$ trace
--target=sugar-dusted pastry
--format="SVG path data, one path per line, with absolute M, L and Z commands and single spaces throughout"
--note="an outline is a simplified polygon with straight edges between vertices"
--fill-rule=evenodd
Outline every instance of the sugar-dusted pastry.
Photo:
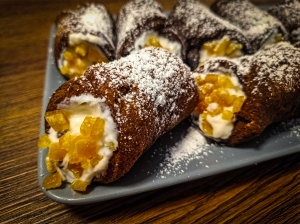
M 246 38 L 242 33 L 240 29 L 232 25 L 228 22 L 212 13 L 208 8 L 196 0 L 180 0 L 175 6 L 173 10 L 171 11 L 168 22 L 168 26 L 172 26 L 173 28 L 178 30 L 178 32 L 185 42 L 187 49 L 187 62 L 193 70 L 199 65 L 212 58 L 218 56 L 225 56 L 231 58 L 238 57 L 246 53 L 252 53 L 252 48 Z
M 119 13 L 116 24 L 117 43 L 116 50 L 116 57 L 119 58 L 127 55 L 132 51 L 141 49 L 148 46 L 160 47 L 168 50 L 184 59 L 185 57 L 185 49 L 181 38 L 177 34 L 176 30 L 172 29 L 172 27 L 165 27 L 167 17 L 160 4 L 153 0 L 132 0 L 123 6 Z
M 93 65 L 87 71 L 84 76 L 67 81 L 52 95 L 46 110 L 45 117 L 46 123 L 45 128 L 47 133 L 40 138 L 39 143 L 40 148 L 49 147 L 49 151 L 46 160 L 46 164 L 51 175 L 45 178 L 43 185 L 46 189 L 60 186 L 62 180 L 70 182 L 73 190 L 84 191 L 91 180 L 107 183 L 113 182 L 125 174 L 142 154 L 162 135 L 171 129 L 190 114 L 196 106 L 198 101 L 198 92 L 190 71 L 180 58 L 163 49 L 150 47 L 132 53 L 128 56 L 112 62 Z
M 56 20 L 56 32 L 54 50 L 55 63 L 59 71 L 67 78 L 79 77 L 85 72 L 90 65 L 100 62 L 107 62 L 115 58 L 115 47 L 113 41 L 114 36 L 113 32 L 114 26 L 110 15 L 104 6 L 100 4 L 87 4 L 74 11 L 67 11 L 60 14 Z
M 194 77 L 198 87 L 199 95 L 199 103 L 194 112 L 193 117 L 198 117 L 198 124 L 203 133 L 207 136 L 211 138 L 229 145 L 235 145 L 260 135 L 268 125 L 296 116 L 300 116 L 300 49 L 294 47 L 286 42 L 282 42 L 275 45 L 271 45 L 264 50 L 261 50 L 252 56 L 245 56 L 239 59 L 230 60 L 225 58 L 213 59 L 197 69 L 194 73 Z
M 268 11 L 268 12 L 279 20 L 285 27 L 288 32 L 289 32 L 291 41 L 294 42 L 300 41 L 300 4 L 299 0 L 283 0 L 283 1 L 275 6 L 272 6 Z
M 242 29 L 245 35 L 249 40 L 251 44 L 256 51 L 263 47 L 267 45 L 272 44 L 279 42 L 283 40 L 288 40 L 288 34 L 286 30 L 282 24 L 277 19 L 266 12 L 260 9 L 251 3 L 247 0 L 217 0 L 212 4 L 211 8 L 216 14 Z

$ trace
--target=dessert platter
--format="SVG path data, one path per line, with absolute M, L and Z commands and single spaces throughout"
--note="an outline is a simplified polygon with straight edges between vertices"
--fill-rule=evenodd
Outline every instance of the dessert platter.
M 38 178 L 41 189 L 52 200 L 67 204 L 87 204 L 135 194 L 190 181 L 295 153 L 300 151 L 300 52 L 297 46 L 299 24 L 287 27 L 276 19 L 276 7 L 299 9 L 299 1 L 286 1 L 276 6 L 268 7 L 270 13 L 261 10 L 247 1 L 233 1 L 218 0 L 209 8 L 194 0 L 180 0 L 168 16 L 155 1 L 133 0 L 124 5 L 115 21 L 103 5 L 90 3 L 72 11 L 65 11 L 60 14 L 50 32 L 40 137 L 38 144 Z M 238 24 L 241 10 L 246 15 L 260 17 L 245 24 Z M 227 14 L 233 8 L 241 9 Z

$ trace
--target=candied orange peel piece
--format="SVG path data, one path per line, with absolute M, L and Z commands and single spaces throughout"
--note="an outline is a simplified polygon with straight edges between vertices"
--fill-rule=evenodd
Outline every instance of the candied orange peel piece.
M 56 162 L 58 161 L 62 161 L 67 153 L 67 151 L 66 151 L 60 147 L 59 143 L 57 142 L 53 142 L 49 145 L 49 149 L 48 156 L 51 161 L 55 161 Z
M 51 141 L 48 135 L 46 134 L 44 134 L 39 138 L 38 143 L 38 147 L 43 149 L 48 148 L 51 142 Z
M 42 186 L 46 189 L 50 189 L 60 187 L 62 183 L 62 178 L 59 172 L 54 172 L 56 173 L 53 173 L 46 177 L 45 178 L 43 181 L 43 182 Z
M 45 113 L 45 118 L 46 120 L 53 129 L 57 132 L 62 132 L 69 129 L 69 122 L 67 117 L 64 111 L 60 110 L 55 110 L 53 111 L 49 111 Z
M 91 183 L 90 182 L 79 180 L 75 180 L 71 183 L 70 187 L 72 187 L 70 188 L 76 191 L 86 191 L 87 186 Z
M 155 36 L 150 36 L 147 42 L 144 47 L 150 47 L 148 46 L 158 47 L 162 47 L 157 37 Z
M 80 127 L 80 131 L 83 136 L 90 137 L 94 139 L 98 139 L 102 138 L 104 134 L 105 120 L 99 117 L 94 117 L 87 116 L 84 120 Z

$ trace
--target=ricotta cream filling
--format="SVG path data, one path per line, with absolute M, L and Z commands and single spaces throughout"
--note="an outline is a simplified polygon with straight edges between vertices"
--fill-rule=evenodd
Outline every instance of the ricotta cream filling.
M 71 135 L 80 135 L 80 127 L 83 121 L 86 116 L 99 117 L 105 120 L 104 133 L 103 139 L 99 140 L 98 144 L 100 148 L 98 153 L 102 158 L 99 163 L 95 166 L 84 170 L 79 180 L 84 181 L 91 181 L 93 177 L 105 171 L 107 168 L 109 161 L 113 154 L 113 150 L 107 147 L 108 143 L 113 143 L 117 148 L 118 144 L 117 139 L 118 134 L 117 130 L 116 125 L 112 117 L 109 109 L 105 103 L 105 99 L 96 98 L 89 94 L 82 94 L 84 95 L 71 97 L 70 99 L 67 99 L 58 105 L 58 109 L 64 110 L 68 115 L 70 124 L 70 128 L 69 130 Z M 71 183 L 76 179 L 71 170 L 68 169 L 69 157 L 68 152 L 63 160 L 62 164 L 56 167 L 64 179 L 65 180 Z M 49 137 L 52 142 L 58 142 L 57 133 L 51 128 L 49 133 Z
M 134 50 L 138 50 L 144 48 L 144 47 L 148 42 L 149 38 L 153 36 L 157 38 L 162 48 L 163 48 L 180 57 L 181 55 L 181 45 L 180 43 L 175 41 L 171 41 L 156 32 L 152 31 L 146 31 L 148 32 L 144 32 L 141 36 L 137 38 L 134 44 Z

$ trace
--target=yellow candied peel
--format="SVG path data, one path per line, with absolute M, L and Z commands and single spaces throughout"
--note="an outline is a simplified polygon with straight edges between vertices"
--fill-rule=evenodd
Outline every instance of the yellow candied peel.
M 45 189 L 50 189 L 60 187 L 62 183 L 62 178 L 59 172 L 54 172 L 56 173 L 53 173 L 46 177 L 45 178 L 42 185 Z
M 50 140 L 48 135 L 46 134 L 44 134 L 39 138 L 38 143 L 38 147 L 43 149 L 48 148 L 51 142 L 51 140 Z
M 246 98 L 242 95 L 233 94 L 241 89 L 241 87 L 235 86 L 232 82 L 229 75 L 208 74 L 204 76 L 196 76 L 195 80 L 198 87 L 199 97 L 199 102 L 195 110 L 197 114 L 201 115 L 201 122 L 202 130 L 205 134 L 209 136 L 213 136 L 213 128 L 211 124 L 207 120 L 207 116 L 209 115 L 213 117 L 220 115 L 222 119 L 230 122 L 234 122 L 235 114 L 239 112 Z
M 145 47 L 154 46 L 152 47 L 157 47 L 161 48 L 162 47 L 160 43 L 158 38 L 155 36 L 150 36 L 147 41 L 145 45 L 143 46 Z
M 93 168 L 101 161 L 102 157 L 98 154 L 100 147 L 99 142 L 104 138 L 104 132 L 105 120 L 99 117 L 94 117 L 86 116 L 80 127 L 80 134 L 76 136 L 72 135 L 69 130 L 69 122 L 67 117 L 64 112 L 60 110 L 49 112 L 46 113 L 46 120 L 51 122 L 50 126 L 55 128 L 60 131 L 64 130 L 65 134 L 59 138 L 58 142 L 52 142 L 46 134 L 41 136 L 38 142 L 39 146 L 50 147 L 46 159 L 46 165 L 47 169 L 51 174 L 43 180 L 43 187 L 47 189 L 55 188 L 61 185 L 62 178 L 57 170 L 57 163 L 63 162 L 63 161 L 67 154 L 69 159 L 68 168 L 73 174 L 76 180 L 71 185 L 72 190 L 84 191 L 89 183 L 89 182 L 80 180 L 80 178 L 85 169 Z M 115 150 L 115 146 L 113 142 L 108 142 L 109 147 L 111 150 Z M 66 124 L 68 124 L 68 129 L 66 129 Z
M 107 57 L 103 54 L 101 50 L 96 48 L 96 47 L 91 45 L 86 42 L 82 42 L 79 44 L 70 46 L 64 51 L 62 57 L 63 55 L 64 64 L 60 69 L 61 73 L 69 78 L 72 78 L 82 76 L 89 66 L 96 63 L 104 62 L 108 62 L 108 61 Z

